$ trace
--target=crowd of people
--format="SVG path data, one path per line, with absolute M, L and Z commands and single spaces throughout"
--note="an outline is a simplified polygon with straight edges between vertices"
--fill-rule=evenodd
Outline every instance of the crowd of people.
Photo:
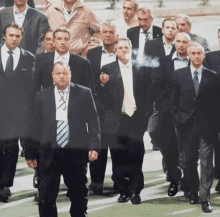
M 219 146 L 218 138 L 220 127 L 220 105 L 217 100 L 220 96 L 219 51 L 210 52 L 208 41 L 204 38 L 191 32 L 192 22 L 186 14 L 179 14 L 173 18 L 168 17 L 163 20 L 161 28 L 153 24 L 153 14 L 150 8 L 139 8 L 136 0 L 123 0 L 123 16 L 112 22 L 101 23 L 92 10 L 78 0 L 63 0 L 56 4 L 46 0 L 44 13 L 34 9 L 33 1 L 23 0 L 14 0 L 0 12 L 0 35 L 1 39 L 0 58 L 0 201 L 5 202 L 10 198 L 15 175 L 20 143 L 28 166 L 35 169 L 34 183 L 39 192 L 36 196 L 41 217 L 57 217 L 56 199 L 58 195 L 61 174 L 68 189 L 67 195 L 71 200 L 70 216 L 86 217 L 88 200 L 87 173 L 87 162 L 90 161 L 91 183 L 89 187 L 96 195 L 102 195 L 109 148 L 111 155 L 113 188 L 119 192 L 118 203 L 124 203 L 130 200 L 132 204 L 141 204 L 140 193 L 144 186 L 144 178 L 142 168 L 145 151 L 143 139 L 144 133 L 148 130 L 153 146 L 153 150 L 159 150 L 163 157 L 162 164 L 166 179 L 170 184 L 168 188 L 168 196 L 174 197 L 180 188 L 191 205 L 201 203 L 202 212 L 209 213 L 213 211 L 210 202 L 210 192 L 214 177 L 220 180 Z M 201 174 L 200 180 L 197 167 L 200 158 Z M 220 192 L 220 181 L 214 190 Z M 216 35 L 220 38 L 220 29 Z M 215 166 L 213 169 L 213 155 Z

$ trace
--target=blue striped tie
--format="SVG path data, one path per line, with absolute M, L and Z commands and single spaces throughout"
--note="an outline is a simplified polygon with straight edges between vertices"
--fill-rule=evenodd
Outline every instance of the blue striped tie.
M 68 142 L 68 133 L 67 129 L 68 123 L 65 121 L 57 121 L 57 144 L 61 146 L 62 148 L 66 146 Z M 67 108 L 66 104 L 65 104 L 63 99 L 66 99 L 66 93 L 67 95 L 66 91 L 61 91 L 61 93 L 63 98 L 62 100 L 61 96 L 59 101 L 57 110 L 60 110 L 61 109 L 65 111 Z

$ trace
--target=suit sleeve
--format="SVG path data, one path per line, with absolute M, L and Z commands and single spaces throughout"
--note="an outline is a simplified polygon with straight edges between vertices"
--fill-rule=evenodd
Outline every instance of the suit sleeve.
M 100 125 L 97 112 L 92 94 L 90 90 L 89 89 L 87 96 L 87 115 L 87 120 L 89 136 L 89 145 L 88 150 L 94 150 L 98 152 L 100 151 Z
M 36 159 L 38 153 L 42 131 L 42 117 L 41 108 L 40 97 L 40 93 L 38 93 L 35 98 L 34 103 L 34 105 L 25 127 L 24 140 L 25 152 L 25 156 L 26 160 L 32 160 Z
M 42 82 L 41 70 L 42 62 L 42 58 L 41 58 L 38 56 L 36 56 L 36 60 L 35 69 L 33 80 L 34 78 L 34 86 L 33 84 L 34 93 L 35 93 L 41 90 Z
M 50 29 L 50 24 L 49 26 L 48 18 L 44 15 L 40 18 L 39 22 L 41 23 L 39 23 L 38 38 L 38 46 L 36 51 L 37 55 L 38 53 L 42 53 L 44 49 L 42 43 L 44 35 L 45 32 Z

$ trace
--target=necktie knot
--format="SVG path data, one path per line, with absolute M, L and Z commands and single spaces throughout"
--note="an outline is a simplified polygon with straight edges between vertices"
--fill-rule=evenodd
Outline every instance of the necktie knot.
M 9 50 L 8 52 L 11 57 L 13 53 L 12 50 Z
M 194 72 L 195 75 L 198 75 L 198 71 L 196 69 Z
M 67 11 L 69 15 L 70 15 L 72 11 L 70 10 L 71 11 Z

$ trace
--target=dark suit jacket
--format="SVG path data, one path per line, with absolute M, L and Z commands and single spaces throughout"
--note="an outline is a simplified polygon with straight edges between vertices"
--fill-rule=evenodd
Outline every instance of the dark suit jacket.
M 203 67 L 202 72 L 202 76 L 199 88 L 199 91 L 197 97 L 196 95 L 192 78 L 190 67 L 186 67 L 175 71 L 173 78 L 172 101 L 172 108 L 171 112 L 173 116 L 174 123 L 178 126 L 187 126 L 195 118 L 198 124 L 201 129 L 201 132 L 207 142 L 213 141 L 217 141 L 217 138 L 219 126 L 219 117 L 220 105 L 218 101 L 220 98 L 220 82 L 219 78 L 215 72 Z
M 105 105 L 104 124 L 102 127 L 102 132 L 108 134 L 112 134 L 116 132 L 120 124 L 122 115 L 122 107 L 124 96 L 124 90 L 122 77 L 119 66 L 118 62 L 114 62 L 107 65 L 103 66 L 103 72 L 109 75 L 110 78 L 106 85 L 103 88 L 105 96 Z M 153 85 L 150 76 L 149 69 L 145 67 L 137 68 L 134 64 L 132 68 L 133 72 L 133 86 L 134 96 L 137 108 L 134 115 L 136 115 L 136 119 L 139 124 L 135 127 L 142 129 L 144 133 L 147 129 L 148 119 L 152 113 L 153 101 L 154 90 L 153 92 Z
M 144 51 L 146 55 L 148 55 L 153 58 L 156 57 L 160 58 L 166 56 L 165 52 L 162 38 L 158 38 L 151 40 L 147 41 L 145 47 L 145 51 Z M 171 55 L 176 51 L 175 47 L 174 45 L 169 55 Z
M 52 53 L 46 53 L 38 54 L 36 57 L 36 69 L 34 81 L 35 83 L 35 92 L 40 91 L 42 86 L 43 89 L 53 85 L 53 81 L 51 75 L 54 64 L 54 60 L 55 52 L 50 52 Z M 94 90 L 94 80 L 93 75 L 89 61 L 81 57 L 74 54 L 70 54 L 70 57 L 69 64 L 72 74 L 71 81 L 74 83 L 82 85 L 91 88 L 93 92 Z
M 73 158 L 76 164 L 86 163 L 88 159 L 88 151 L 91 150 L 99 151 L 100 145 L 100 130 L 98 118 L 95 106 L 91 92 L 91 90 L 85 87 L 71 83 L 70 88 L 68 111 L 68 115 L 69 131 L 70 141 L 65 148 L 69 148 L 73 154 Z M 59 148 L 56 142 L 56 132 L 57 128 L 56 115 L 56 110 L 54 88 L 56 86 L 52 86 L 37 93 L 35 99 L 33 110 L 27 125 L 25 135 L 26 139 L 25 146 L 25 155 L 26 159 L 36 159 L 39 149 L 39 155 L 40 169 L 45 170 L 48 168 L 52 160 L 55 148 Z M 88 131 L 87 128 L 87 123 L 88 125 Z
M 139 47 L 139 39 L 140 29 L 137 25 L 137 27 L 133 27 L 127 30 L 127 36 L 131 41 L 132 45 L 132 49 L 138 49 Z M 161 38 L 162 36 L 162 32 L 160 27 L 156 26 L 153 25 L 153 39 L 157 38 Z
M 14 5 L 14 0 L 4 0 L 4 5 L 5 7 L 9 7 Z M 27 2 L 29 6 L 34 8 L 35 6 L 34 0 L 28 0 Z
M 10 77 L 6 77 L 3 69 L 1 53 L 1 48 L 0 50 L 0 110 L 0 139 L 7 139 L 18 138 L 22 136 L 22 132 L 30 110 L 33 96 L 33 77 L 35 62 L 35 57 L 29 52 L 25 50 L 21 49 L 20 59 L 16 68 Z
M 20 45 L 22 48 L 27 50 L 34 54 L 42 52 L 41 51 L 41 42 L 43 41 L 43 37 L 46 30 L 50 28 L 48 20 L 46 16 L 42 13 L 35 9 L 31 8 L 27 9 L 27 13 L 23 24 L 24 32 Z M 13 7 L 8 7 L 0 11 L 0 37 L 3 43 L 3 34 L 2 32 L 5 26 L 10 23 L 15 21 L 13 11 Z
M 204 66 L 218 73 L 219 75 L 220 73 L 220 51 L 215 51 L 211 52 L 207 54 L 206 53 L 204 64 Z

